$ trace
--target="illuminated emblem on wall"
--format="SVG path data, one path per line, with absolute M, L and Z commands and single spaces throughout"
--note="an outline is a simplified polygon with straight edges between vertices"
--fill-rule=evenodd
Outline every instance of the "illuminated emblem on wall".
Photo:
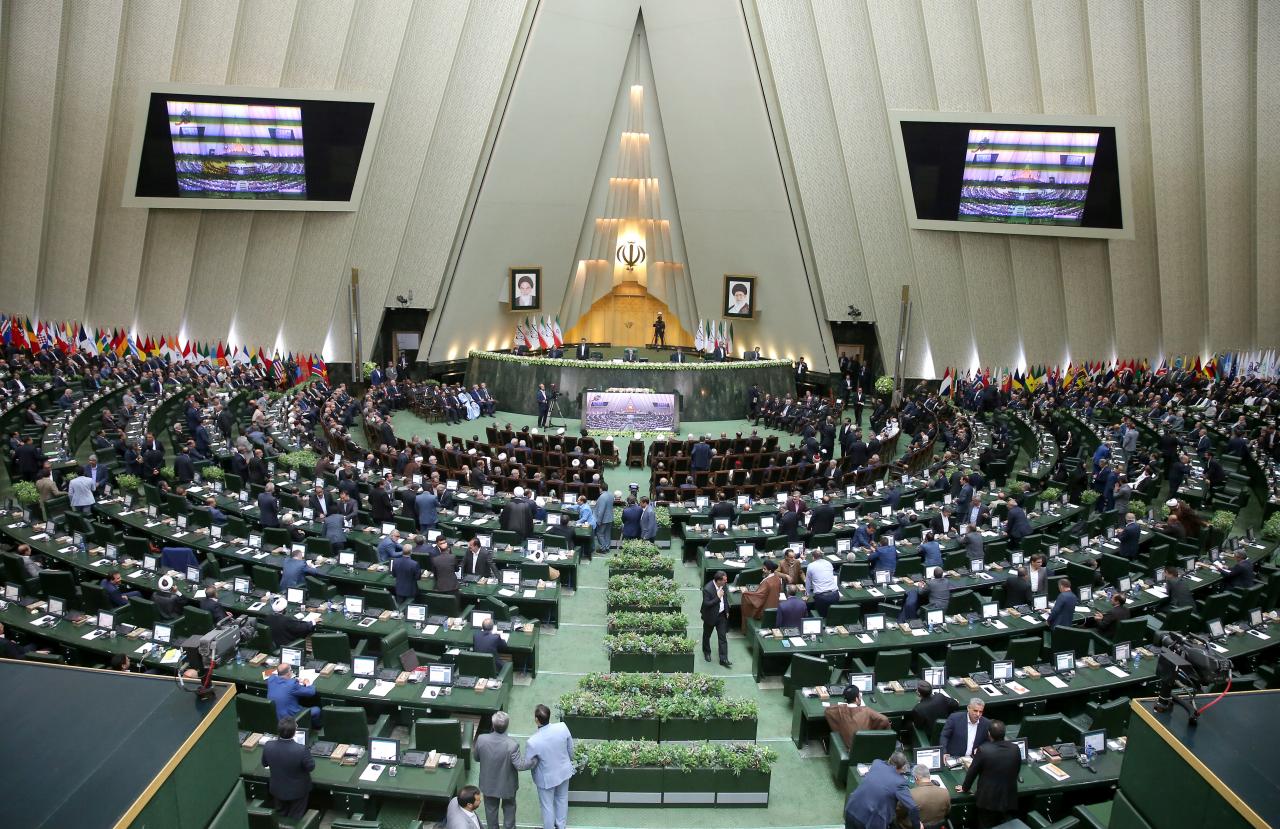
M 631 240 L 619 246 L 616 252 L 617 260 L 621 263 L 625 265 L 628 271 L 634 270 L 635 266 L 644 262 L 646 254 L 644 247 L 635 241 Z

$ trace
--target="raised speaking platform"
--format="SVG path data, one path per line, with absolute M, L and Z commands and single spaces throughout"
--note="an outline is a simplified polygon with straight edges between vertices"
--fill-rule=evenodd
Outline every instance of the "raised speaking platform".
M 539 384 L 556 385 L 561 393 L 559 401 L 564 417 L 582 418 L 584 392 L 614 388 L 644 388 L 660 394 L 675 394 L 680 421 L 706 421 L 740 419 L 747 415 L 747 392 L 754 383 L 763 394 L 794 394 L 793 366 L 789 360 L 703 362 L 693 352 L 686 352 L 688 362 L 670 363 L 671 350 L 635 349 L 642 362 L 622 362 L 625 349 L 591 346 L 591 352 L 601 358 L 584 360 L 521 356 L 498 352 L 470 352 L 465 380 L 468 386 L 485 382 L 501 410 L 537 415 L 536 394 Z
M 217 683 L 215 698 L 204 703 L 178 687 L 172 678 L 0 659 L 0 733 L 5 734 L 6 750 L 0 753 L 0 775 L 10 796 L 0 798 L 0 826 L 51 829 L 74 826 L 84 828 L 211 826 L 229 798 L 235 794 L 240 770 L 232 687 Z M 226 825 L 244 825 L 244 795 L 237 795 L 240 820 Z

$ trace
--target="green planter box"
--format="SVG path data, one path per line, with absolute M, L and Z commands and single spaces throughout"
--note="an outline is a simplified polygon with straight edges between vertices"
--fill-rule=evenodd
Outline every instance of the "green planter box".
M 610 778 L 609 805 L 640 805 L 647 806 L 658 805 L 663 802 L 663 768 L 636 768 L 610 769 Z
M 744 720 L 714 719 L 706 721 L 707 740 L 718 740 L 755 742 L 757 733 L 758 720 L 754 719 Z
M 614 653 L 609 656 L 610 672 L 654 672 L 654 655 L 644 653 L 634 654 L 628 653 Z
M 661 723 L 657 718 L 619 718 L 611 721 L 610 732 L 612 740 L 637 740 L 658 741 Z
M 662 722 L 660 741 L 701 741 L 709 739 L 708 734 L 707 723 L 703 720 L 674 718 Z
M 694 669 L 694 654 L 654 654 L 654 670 L 665 673 L 674 673 L 681 672 L 692 673 Z
M 711 777 L 712 773 L 706 770 L 685 770 L 668 768 L 663 770 L 663 805 L 679 806 L 702 805 L 714 805 L 716 801 L 716 788 Z
M 605 740 L 612 739 L 612 719 L 604 717 L 590 717 L 574 715 L 565 715 L 562 720 L 576 739 L 590 739 Z
M 717 805 L 736 806 L 768 806 L 771 773 L 764 772 L 746 771 L 738 775 L 725 771 L 719 771 L 713 776 L 717 790 Z
M 681 607 L 677 605 L 663 606 L 645 606 L 621 605 L 607 604 L 607 613 L 626 612 L 663 613 L 672 613 L 681 612 Z
M 585 771 L 578 772 L 571 778 L 568 796 L 570 803 L 592 805 L 608 805 L 609 792 L 610 772 L 606 769 L 595 775 L 589 774 Z

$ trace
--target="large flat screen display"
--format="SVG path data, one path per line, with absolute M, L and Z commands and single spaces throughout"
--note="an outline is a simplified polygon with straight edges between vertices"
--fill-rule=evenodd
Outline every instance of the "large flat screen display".
M 1108 238 L 1133 238 L 1128 201 L 1128 182 L 1117 123 L 1101 117 L 1030 116 L 894 111 L 893 134 L 909 225 L 913 228 Z
M 356 210 L 376 135 L 381 98 L 324 91 L 322 98 L 314 91 L 193 86 L 164 84 L 145 90 L 138 117 L 139 128 L 126 181 L 125 206 L 201 208 L 320 210 Z

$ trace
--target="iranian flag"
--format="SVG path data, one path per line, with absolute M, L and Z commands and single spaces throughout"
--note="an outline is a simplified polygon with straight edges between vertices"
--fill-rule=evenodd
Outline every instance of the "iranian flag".
M 543 316 L 539 323 L 539 338 L 542 343 L 544 349 L 552 347 L 555 343 L 555 337 L 549 317 Z
M 529 346 L 526 338 L 522 322 L 518 319 L 515 324 L 515 330 L 513 342 L 513 346 L 516 348 Z
M 695 350 L 702 352 L 705 346 L 705 325 L 704 320 L 700 318 L 698 321 L 697 328 L 695 334 Z
M 563 333 L 559 319 L 557 314 L 554 320 L 552 330 L 554 337 L 554 342 L 556 347 L 562 346 L 564 341 L 563 337 Z

